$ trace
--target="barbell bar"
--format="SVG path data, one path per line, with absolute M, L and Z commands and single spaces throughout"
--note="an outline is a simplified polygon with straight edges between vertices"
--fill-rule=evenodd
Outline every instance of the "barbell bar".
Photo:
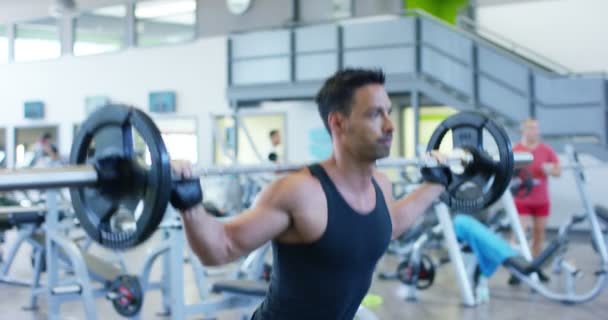
M 134 247 L 150 237 L 163 219 L 175 181 L 171 173 L 170 158 L 160 132 L 151 118 L 138 108 L 122 105 L 108 105 L 93 112 L 81 125 L 73 140 L 69 166 L 44 169 L 24 169 L 0 171 L 0 191 L 37 188 L 42 189 L 69 187 L 72 206 L 81 226 L 92 239 L 105 247 L 123 249 Z M 427 151 L 441 149 L 441 143 L 451 130 L 453 152 L 449 154 L 445 163 L 450 169 L 450 184 L 439 198 L 454 209 L 472 212 L 486 207 L 498 199 L 507 188 L 516 165 L 529 163 L 533 157 L 529 154 L 514 154 L 508 136 L 504 130 L 488 117 L 474 112 L 462 112 L 445 119 L 434 132 L 427 147 Z M 194 167 L 194 176 L 272 172 L 277 173 L 301 169 L 305 164 L 267 165 L 216 167 Z M 385 159 L 377 162 L 378 167 L 438 166 L 433 158 L 423 157 L 414 159 Z M 117 213 L 126 211 L 133 212 L 133 217 L 137 217 L 134 228 L 129 230 L 115 229 L 112 222 Z M 148 166 L 143 164 L 143 156 L 135 146 L 135 141 L 143 141 L 149 156 Z M 495 143 L 495 155 L 489 155 L 485 147 L 486 131 Z
M 4 169 L 0 171 L 0 191 L 59 188 L 66 187 L 70 188 L 87 186 L 92 187 L 97 186 L 99 173 L 93 165 L 69 165 L 60 167 L 48 168 Z M 452 153 L 448 154 L 444 163 L 439 163 L 432 157 L 424 156 L 417 158 L 386 158 L 376 162 L 377 168 L 428 167 L 445 166 L 457 174 L 461 174 L 473 160 L 473 156 L 467 151 L 460 149 L 455 149 Z M 262 164 L 258 165 L 207 166 L 194 166 L 192 175 L 196 177 L 230 175 L 239 175 L 274 172 L 284 172 L 301 170 L 308 164 Z M 514 161 L 516 166 L 523 166 L 532 162 L 533 157 L 531 153 L 523 152 L 514 152 Z M 499 160 L 497 156 L 493 156 L 495 161 Z M 180 181 L 174 177 L 173 181 Z

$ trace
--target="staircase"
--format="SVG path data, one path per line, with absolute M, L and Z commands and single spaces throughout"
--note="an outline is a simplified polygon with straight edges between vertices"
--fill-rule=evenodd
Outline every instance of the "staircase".
M 283 29 L 261 30 L 230 34 L 228 44 L 228 66 L 229 74 L 228 97 L 237 107 L 266 100 L 312 99 L 321 85 L 323 79 L 338 69 L 351 66 L 382 68 L 387 75 L 387 89 L 392 96 L 419 92 L 436 103 L 448 105 L 461 110 L 476 110 L 490 116 L 505 126 L 512 137 L 517 137 L 519 123 L 530 116 L 539 119 L 545 140 L 561 151 L 564 143 L 572 143 L 579 150 L 590 153 L 604 161 L 608 161 L 608 80 L 605 74 L 575 74 L 556 64 L 486 38 L 469 26 L 454 27 L 421 11 L 409 11 L 404 15 L 334 21 L 312 25 L 292 26 Z

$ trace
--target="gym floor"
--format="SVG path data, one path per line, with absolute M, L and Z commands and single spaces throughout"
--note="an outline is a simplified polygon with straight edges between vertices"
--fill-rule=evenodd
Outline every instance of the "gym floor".
M 507 285 L 508 273 L 502 268 L 490 280 L 490 302 L 474 308 L 462 307 L 458 286 L 453 274 L 451 265 L 447 264 L 439 268 L 435 283 L 431 288 L 425 291 L 419 291 L 419 302 L 408 302 L 403 299 L 403 288 L 395 279 L 390 281 L 374 279 L 370 293 L 382 296 L 384 304 L 372 309 L 380 319 L 550 319 L 575 319 L 580 320 L 605 318 L 605 313 L 608 308 L 608 289 L 591 302 L 580 305 L 566 305 L 550 301 L 533 292 L 525 286 L 511 287 Z M 21 309 L 29 299 L 29 289 L 0 284 L 0 307 L 2 319 L 47 319 L 46 299 L 42 297 L 39 301 L 40 309 L 34 312 Z M 586 274 L 578 286 L 579 290 L 584 290 L 592 285 L 592 275 L 598 261 L 589 245 L 581 243 L 572 243 L 568 255 Z M 161 297 L 157 290 L 146 294 L 141 319 L 169 319 L 155 315 L 160 311 Z M 139 270 L 148 250 L 158 242 L 159 238 L 153 237 L 147 243 L 133 251 L 129 251 L 125 256 L 126 261 L 137 263 L 128 267 L 129 271 Z M 21 250 L 12 270 L 12 275 L 26 279 L 32 276 L 28 250 Z M 62 305 L 60 319 L 85 319 L 80 302 L 71 302 Z M 101 297 L 97 302 L 98 320 L 123 319 L 114 310 L 110 303 Z M 190 268 L 186 267 L 185 293 L 187 302 L 194 303 L 197 295 Z M 393 271 L 397 263 L 396 257 L 386 256 L 379 262 L 377 271 Z M 238 319 L 237 312 L 223 312 L 218 319 L 225 320 Z M 558 288 L 559 276 L 547 272 L 552 278 L 551 287 Z M 160 269 L 156 266 L 152 274 L 152 279 L 158 279 Z M 103 255 L 103 251 L 95 247 L 91 252 Z M 12 240 L 14 233 L 10 231 L 7 235 L 8 243 Z M 205 319 L 201 316 L 194 319 Z

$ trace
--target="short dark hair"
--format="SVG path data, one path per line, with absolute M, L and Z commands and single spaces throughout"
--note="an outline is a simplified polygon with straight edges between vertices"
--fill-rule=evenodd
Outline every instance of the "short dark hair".
M 49 140 L 53 137 L 52 136 L 50 132 L 45 132 L 41 135 L 41 139 L 44 140 Z
M 348 68 L 343 70 L 338 71 L 333 75 L 327 79 L 322 87 L 319 91 L 315 99 L 318 106 L 319 113 L 327 130 L 331 132 L 329 126 L 328 119 L 330 112 L 338 112 L 346 116 L 350 114 L 352 101 L 355 91 L 359 88 L 369 84 L 377 84 L 384 85 L 385 81 L 385 76 L 382 70 L 372 69 L 352 68 Z
M 275 135 L 279 133 L 280 132 L 276 129 L 272 129 L 274 130 L 269 131 L 269 137 L 271 138 Z

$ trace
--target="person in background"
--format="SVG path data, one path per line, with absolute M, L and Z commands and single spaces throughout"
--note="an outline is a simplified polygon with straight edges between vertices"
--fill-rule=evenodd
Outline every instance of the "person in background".
M 270 162 L 279 164 L 278 163 L 282 162 L 279 149 L 280 149 L 281 141 L 281 136 L 280 132 L 276 129 L 274 129 L 269 132 L 269 136 L 271 143 L 271 148 L 269 152 L 267 157 Z
M 39 138 L 36 142 L 33 147 L 33 156 L 31 160 L 27 166 L 32 167 L 39 165 L 39 161 L 48 155 L 49 148 L 52 142 L 52 135 L 48 132 L 44 132 Z
M 536 119 L 530 118 L 523 121 L 521 125 L 522 140 L 513 147 L 513 152 L 530 152 L 534 158 L 532 162 L 524 168 L 529 171 L 533 177 L 534 181 L 532 190 L 528 195 L 515 198 L 515 203 L 521 219 L 523 229 L 526 231 L 531 227 L 532 231 L 532 253 L 535 258 L 542 250 L 545 234 L 546 223 L 550 212 L 550 201 L 548 189 L 548 176 L 559 177 L 561 173 L 559 160 L 554 150 L 548 145 L 541 141 L 539 124 Z M 549 280 L 545 273 L 539 272 L 539 277 L 541 281 L 545 282 Z M 517 280 L 513 277 L 508 281 L 512 284 L 517 284 Z

